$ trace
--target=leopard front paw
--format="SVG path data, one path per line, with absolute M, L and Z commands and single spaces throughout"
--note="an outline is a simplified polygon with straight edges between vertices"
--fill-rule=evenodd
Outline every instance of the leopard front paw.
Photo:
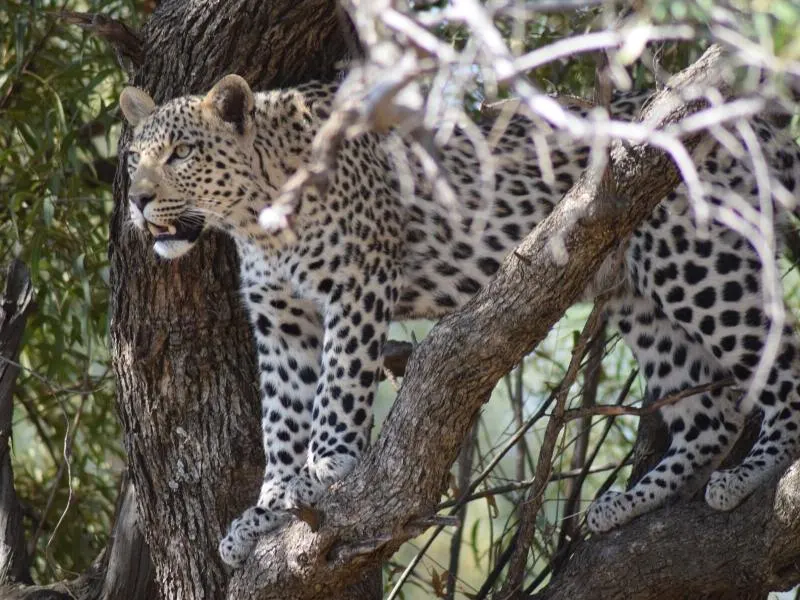
M 258 539 L 264 534 L 278 527 L 289 520 L 289 515 L 279 512 L 273 512 L 258 506 L 246 509 L 243 514 L 232 522 L 226 535 L 219 544 L 219 552 L 222 559 L 225 563 L 235 568 L 240 567 L 250 554 Z
M 285 493 L 285 505 L 288 510 L 294 510 L 314 506 L 327 488 L 325 484 L 310 475 L 310 471 L 306 468 L 298 475 L 288 482 Z
M 706 503 L 712 508 L 721 511 L 729 511 L 737 507 L 751 491 L 747 477 L 748 471 L 741 472 L 742 466 L 729 470 L 713 472 L 706 487 L 705 496 Z

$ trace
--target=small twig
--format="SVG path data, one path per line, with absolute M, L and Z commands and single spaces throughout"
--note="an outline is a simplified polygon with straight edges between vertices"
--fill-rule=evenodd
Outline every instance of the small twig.
M 535 478 L 531 478 L 503 485 L 490 488 L 472 494 L 465 499 L 466 502 L 471 502 L 475 500 L 530 488 L 535 482 Z M 626 465 L 615 462 L 587 469 L 578 469 L 553 473 L 549 478 L 548 483 L 584 477 L 589 474 L 593 474 L 613 470 Z M 449 500 L 439 504 L 436 510 L 441 510 L 455 506 L 459 500 Z
M 460 555 L 464 524 L 467 516 L 467 503 L 464 503 L 458 511 L 458 525 L 452 536 L 450 546 L 450 558 L 447 579 L 446 596 L 448 600 L 454 600 L 456 583 L 460 561 Z M 476 421 L 473 425 L 470 433 L 465 440 L 458 461 L 458 486 L 460 490 L 468 486 L 471 473 L 475 446 L 477 440 L 478 422 Z
M 565 492 L 567 497 L 561 513 L 565 516 L 562 522 L 555 554 L 556 557 L 565 557 L 569 554 L 565 550 L 576 539 L 579 528 L 578 510 L 580 505 L 581 492 L 585 475 L 591 463 L 586 460 L 590 442 L 591 418 L 587 417 L 579 420 L 578 427 L 578 436 L 573 448 L 570 464 L 571 470 L 578 470 L 580 475 L 573 479 L 568 480 Z M 584 383 L 581 401 L 581 408 L 590 408 L 595 406 L 602 368 L 602 362 L 606 340 L 605 327 L 602 327 L 598 333 L 591 341 L 588 360 L 584 372 Z M 554 570 L 558 570 L 561 561 L 555 560 L 552 565 Z
M 489 574 L 476 595 L 474 600 L 484 600 L 492 590 L 500 574 L 510 559 L 516 545 L 519 534 L 519 530 L 514 532 L 509 543 L 497 560 L 492 570 Z
M 518 429 L 524 425 L 524 395 L 523 391 L 524 387 L 523 379 L 524 369 L 524 361 L 522 361 L 516 371 L 516 390 L 512 393 L 509 384 L 509 396 L 512 406 L 515 423 Z M 528 446 L 525 438 L 522 438 L 517 446 L 516 469 L 516 479 L 520 481 L 524 480 L 526 475 L 525 470 L 526 458 L 528 455 Z
M 564 420 L 569 421 L 575 419 L 598 415 L 609 416 L 642 416 L 653 413 L 668 405 L 674 404 L 688 397 L 698 394 L 732 386 L 736 383 L 732 376 L 724 379 L 684 389 L 667 395 L 652 403 L 641 407 L 603 405 L 569 410 L 564 413 Z
M 67 503 L 48 540 L 46 551 L 48 557 L 50 545 L 72 503 L 73 495 L 71 472 L 72 444 L 80 422 L 87 395 L 81 395 L 79 404 L 71 424 L 65 411 L 64 417 L 67 428 L 64 439 L 63 452 L 63 459 L 53 480 L 46 504 L 37 527 L 28 544 L 29 555 L 33 555 L 39 538 L 42 532 L 49 511 L 53 503 L 62 477 L 66 472 L 68 477 L 68 494 Z
M 33 425 L 40 439 L 52 461 L 53 465 L 59 464 L 59 460 L 55 452 L 55 450 L 43 425 L 40 418 L 40 414 L 22 394 L 18 394 L 17 400 L 21 403 L 25 410 L 27 417 Z
M 597 301 L 574 348 L 568 368 L 556 397 L 556 405 L 546 428 L 534 477 L 535 482 L 529 491 L 522 510 L 516 543 L 510 558 L 506 582 L 497 596 L 502 598 L 511 597 L 522 585 L 528 554 L 534 535 L 537 514 L 543 499 L 543 494 L 552 473 L 552 460 L 557 441 L 565 422 L 564 416 L 569 389 L 576 379 L 591 339 L 596 336 L 604 321 L 604 299 L 602 295 Z
M 407 523 L 405 527 L 406 530 L 424 530 L 433 526 L 448 527 L 457 527 L 463 524 L 459 517 L 455 516 L 433 514 L 426 517 L 415 519 Z

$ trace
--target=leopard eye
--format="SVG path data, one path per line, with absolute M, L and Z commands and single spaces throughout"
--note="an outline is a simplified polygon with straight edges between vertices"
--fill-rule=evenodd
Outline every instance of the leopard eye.
M 180 143 L 174 147 L 173 151 L 168 160 L 169 163 L 175 160 L 182 160 L 186 158 L 191 154 L 192 148 L 189 144 Z
M 128 150 L 127 153 L 127 160 L 129 164 L 134 164 L 138 163 L 139 159 L 139 152 L 138 152 L 134 150 Z

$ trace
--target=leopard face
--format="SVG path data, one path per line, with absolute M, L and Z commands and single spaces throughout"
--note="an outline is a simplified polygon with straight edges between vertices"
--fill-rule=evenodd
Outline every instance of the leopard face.
M 255 125 L 253 94 L 245 81 L 236 75 L 229 75 L 221 80 L 206 96 L 185 96 L 156 107 L 151 97 L 144 91 L 129 86 L 121 93 L 120 104 L 125 118 L 134 129 L 131 143 L 127 153 L 127 169 L 130 183 L 128 197 L 131 220 L 138 229 L 149 232 L 154 240 L 154 251 L 169 260 L 181 256 L 192 248 L 205 228 L 252 219 L 252 204 L 268 195 L 253 175 Z

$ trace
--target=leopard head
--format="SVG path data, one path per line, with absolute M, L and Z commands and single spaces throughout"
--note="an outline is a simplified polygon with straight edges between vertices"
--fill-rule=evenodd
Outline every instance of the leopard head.
M 130 215 L 134 226 L 153 235 L 155 253 L 165 258 L 176 258 L 191 250 L 206 226 L 221 227 L 230 230 L 240 221 L 253 212 L 253 199 L 259 192 L 253 174 L 255 127 L 254 96 L 247 82 L 236 74 L 222 78 L 205 96 L 183 96 L 158 106 L 146 92 L 134 87 L 125 87 L 120 98 L 120 106 L 126 120 L 133 128 L 133 136 L 127 154 L 127 169 L 130 183 L 128 193 Z

